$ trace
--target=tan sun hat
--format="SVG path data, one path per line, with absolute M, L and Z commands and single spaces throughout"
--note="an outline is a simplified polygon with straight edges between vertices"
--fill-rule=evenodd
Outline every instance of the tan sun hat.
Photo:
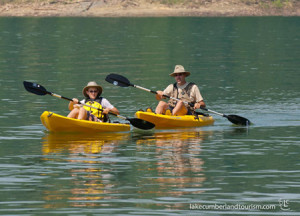
M 102 91 L 102 87 L 99 85 L 94 81 L 89 81 L 91 82 L 88 82 L 87 86 L 83 88 L 83 92 L 82 90 L 84 96 L 87 97 L 89 96 L 86 94 L 86 91 L 89 89 L 87 88 L 93 87 L 97 88 L 99 92 L 99 95 L 101 95 Z
M 169 75 L 174 77 L 175 75 L 176 74 L 181 73 L 185 73 L 186 75 L 186 77 L 190 75 L 190 72 L 186 71 L 185 70 L 183 66 L 181 65 L 176 65 L 173 73 L 172 73 Z

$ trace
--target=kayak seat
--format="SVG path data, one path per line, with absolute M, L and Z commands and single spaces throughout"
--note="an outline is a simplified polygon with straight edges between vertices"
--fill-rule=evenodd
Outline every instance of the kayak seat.
M 146 110 L 146 112 L 152 112 L 153 114 L 153 111 L 151 107 L 148 107 Z
M 172 113 L 171 109 L 167 108 L 169 109 L 166 109 L 165 114 L 166 115 L 172 115 Z

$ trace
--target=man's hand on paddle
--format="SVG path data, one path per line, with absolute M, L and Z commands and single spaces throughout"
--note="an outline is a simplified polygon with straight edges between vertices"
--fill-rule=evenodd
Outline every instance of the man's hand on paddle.
M 203 100 L 201 101 L 200 101 L 194 104 L 194 109 L 200 109 L 200 107 L 205 108 L 206 106 Z
M 157 100 L 161 100 L 165 98 L 164 96 L 163 98 L 163 91 L 156 91 L 156 98 Z

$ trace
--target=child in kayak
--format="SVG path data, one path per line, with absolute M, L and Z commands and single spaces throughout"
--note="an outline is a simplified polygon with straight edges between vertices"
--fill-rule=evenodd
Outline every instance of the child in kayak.
M 176 83 L 170 85 L 163 91 L 157 91 L 156 99 L 160 101 L 157 106 L 155 112 L 158 114 L 164 114 L 167 109 L 170 109 L 173 115 L 187 115 L 192 114 L 192 111 L 201 107 L 205 107 L 205 102 L 204 104 L 203 98 L 196 84 L 186 81 L 185 78 L 190 75 L 190 72 L 186 71 L 182 65 L 176 65 L 173 73 L 169 75 L 175 78 Z M 171 98 L 167 103 L 161 100 L 165 97 L 163 95 L 169 96 L 171 97 L 181 99 L 178 101 Z M 193 108 L 182 101 L 194 103 Z
M 85 97 L 80 103 L 84 103 L 95 108 L 93 108 L 79 104 L 79 101 L 77 98 L 73 98 L 73 101 L 70 101 L 69 106 L 69 110 L 71 111 L 68 115 L 67 117 L 72 118 L 74 118 L 82 120 L 97 121 L 104 122 L 108 121 L 108 113 L 111 112 L 116 114 L 119 115 L 119 113 L 118 109 L 113 106 L 108 100 L 100 96 L 102 93 L 102 87 L 95 82 L 91 81 L 84 87 L 82 92 Z

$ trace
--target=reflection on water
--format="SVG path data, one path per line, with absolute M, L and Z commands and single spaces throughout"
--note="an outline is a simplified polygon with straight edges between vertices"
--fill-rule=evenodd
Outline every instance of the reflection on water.
M 66 199 L 71 201 L 71 206 L 79 207 L 90 206 L 96 206 L 95 201 L 103 199 L 111 199 L 111 197 L 102 195 L 110 193 L 107 191 L 114 186 L 110 181 L 112 177 L 107 169 L 101 167 L 101 163 L 107 163 L 100 160 L 104 156 L 108 157 L 114 150 L 122 140 L 127 140 L 130 135 L 129 133 L 113 133 L 90 135 L 92 134 L 68 134 L 48 133 L 43 139 L 43 146 L 42 150 L 44 155 L 50 155 L 60 153 L 66 153 L 69 155 L 65 159 L 59 158 L 47 157 L 44 159 L 53 161 L 55 163 L 63 163 L 68 167 L 67 172 L 68 183 L 62 187 L 67 187 L 67 191 L 61 189 L 61 187 L 56 187 L 54 190 L 48 190 L 44 191 L 44 199 L 50 201 L 56 201 L 62 199 Z M 60 204 L 45 205 L 44 208 L 63 207 L 65 206 L 56 206 Z
M 127 133 L 108 134 L 104 134 L 88 137 L 76 134 L 60 134 L 48 133 L 43 139 L 43 153 L 46 157 L 45 160 L 52 164 L 66 167 L 66 172 L 64 177 L 60 176 L 62 185 L 58 184 L 55 188 L 43 192 L 45 200 L 54 201 L 53 205 L 45 206 L 45 208 L 50 208 L 57 207 L 62 204 L 57 200 L 69 200 L 71 206 L 81 207 L 86 206 L 116 206 L 112 200 L 119 199 L 129 193 L 131 194 L 135 191 L 137 199 L 145 199 L 145 197 L 150 197 L 169 201 L 187 194 L 201 194 L 203 183 L 206 179 L 204 172 L 204 161 L 201 156 L 201 143 L 214 133 L 210 131 L 202 131 L 182 130 L 178 131 L 160 131 L 144 132 L 147 134 L 132 134 L 133 143 L 124 150 L 121 143 L 130 140 L 131 134 Z M 123 187 L 126 176 L 130 176 L 129 180 L 132 184 L 132 186 Z M 178 208 L 183 207 L 183 203 L 177 203 L 171 208 Z M 164 209 L 165 204 L 158 202 L 154 205 Z M 138 207 L 145 207 L 144 204 L 136 203 Z M 133 156 L 131 148 L 137 148 Z M 52 157 L 61 154 L 65 157 Z M 129 165 L 124 167 L 124 163 Z
M 204 172 L 204 161 L 201 156 L 202 149 L 201 148 L 201 143 L 214 133 L 210 131 L 182 131 L 168 131 L 156 132 L 151 136 L 138 138 L 136 142 L 138 152 L 145 152 L 151 145 L 154 152 L 153 152 L 155 159 L 155 163 L 141 167 L 140 170 L 152 170 L 153 175 L 144 178 L 142 184 L 150 186 L 146 187 L 141 187 L 140 193 L 142 194 L 149 193 L 157 197 L 163 197 L 164 201 L 170 201 L 187 194 L 199 194 L 203 192 L 202 188 L 202 184 L 206 179 Z M 172 206 L 175 208 L 183 207 L 183 203 L 178 203 Z
M 131 135 L 127 133 L 108 133 L 94 134 L 96 135 L 90 134 L 62 133 L 47 133 L 43 140 L 43 154 L 56 153 L 66 151 L 70 153 L 83 153 L 90 154 L 105 153 L 112 152 L 114 145 L 118 143 L 118 141 L 126 139 Z M 110 145 L 104 145 L 108 143 Z

